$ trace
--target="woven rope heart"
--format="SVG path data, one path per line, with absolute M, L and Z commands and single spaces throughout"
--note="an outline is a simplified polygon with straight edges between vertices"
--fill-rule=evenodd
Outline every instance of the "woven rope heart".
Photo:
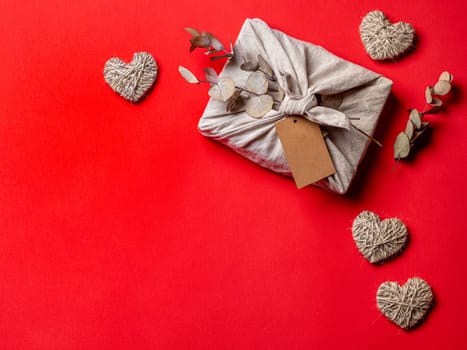
M 133 60 L 128 64 L 116 57 L 110 59 L 105 63 L 104 70 L 104 79 L 109 84 L 112 89 L 126 99 L 136 103 L 139 100 L 147 93 L 154 83 L 157 76 L 158 68 L 155 60 L 152 55 L 146 52 L 138 52 L 133 55 Z
M 360 25 L 360 36 L 365 49 L 372 59 L 379 60 L 384 60 L 399 57 L 413 47 L 415 36 L 415 30 L 411 24 L 404 22 L 400 22 L 392 24 L 382 11 L 371 11 L 363 19 Z
M 401 286 L 396 282 L 383 282 L 378 289 L 376 297 L 377 305 L 381 312 L 390 320 L 402 328 L 407 330 L 412 328 L 424 319 L 433 304 L 433 297 L 432 290 L 426 281 L 416 277 L 408 280 L 405 285 Z
M 381 221 L 379 217 L 375 213 L 368 211 L 362 211 L 354 220 L 352 227 L 352 234 L 358 249 L 369 262 L 376 263 L 386 260 L 398 254 L 406 245 L 408 237 L 408 232 L 406 227 L 400 219 L 392 218 Z

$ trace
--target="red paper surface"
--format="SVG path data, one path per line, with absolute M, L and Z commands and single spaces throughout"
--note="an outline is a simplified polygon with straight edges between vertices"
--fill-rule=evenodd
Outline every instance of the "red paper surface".
M 266 1 L 120 1 L 3 0 L 0 15 L 0 346 L 1 350 L 35 349 L 405 349 L 459 349 L 467 347 L 465 288 L 467 229 L 464 215 L 466 203 L 467 110 L 464 97 L 467 85 L 465 7 L 464 1 Z M 206 86 L 188 85 L 177 73 L 179 63 L 199 73 L 210 61 L 200 52 L 189 53 L 189 36 L 182 27 L 191 26 L 210 30 L 225 41 L 235 39 L 245 17 L 258 17 L 295 37 L 321 45 L 337 55 L 385 75 L 394 81 L 394 89 L 375 135 L 386 147 L 371 146 L 349 195 L 344 197 L 313 187 L 297 190 L 292 180 L 260 168 L 221 145 L 200 136 L 196 124 L 208 99 Z M 411 163 L 400 163 L 395 170 L 391 147 L 396 134 L 405 128 L 408 108 L 423 108 L 425 85 L 434 83 L 443 69 L 453 72 L 455 89 L 443 114 L 428 117 L 434 128 L 431 139 Z M 410 229 L 410 243 L 404 254 L 383 266 L 371 266 L 356 249 L 350 231 L 352 220 L 361 210 L 373 210 L 383 217 L 400 217 Z M 375 294 L 380 283 L 388 280 L 402 283 L 416 275 L 432 285 L 437 303 L 424 325 L 410 332 L 401 331 L 376 309 Z M 393 19 L 413 23 L 419 38 L 416 51 L 397 63 L 376 63 L 366 55 L 359 38 L 358 27 L 362 17 L 371 10 L 381 9 Z M 114 55 L 129 61 L 136 50 L 152 52 L 161 69 L 155 88 L 142 103 L 135 105 L 123 100 L 105 84 L 102 72 L 105 61 Z M 222 62 L 213 64 L 219 71 Z

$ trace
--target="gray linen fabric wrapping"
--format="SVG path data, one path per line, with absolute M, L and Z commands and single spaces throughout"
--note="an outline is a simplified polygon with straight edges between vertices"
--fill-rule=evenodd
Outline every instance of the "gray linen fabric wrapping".
M 312 121 L 319 123 L 327 133 L 325 140 L 337 173 L 315 184 L 342 194 L 347 191 L 370 141 L 351 127 L 350 122 L 368 134 L 373 135 L 378 119 L 392 86 L 392 81 L 380 75 L 335 56 L 321 47 L 295 39 L 277 30 L 272 29 L 260 19 L 247 19 L 243 25 L 235 45 L 236 57 L 227 63 L 220 75 L 233 77 L 237 85 L 243 86 L 249 73 L 239 69 L 242 62 L 239 52 L 248 60 L 253 59 L 260 55 L 268 61 L 286 95 L 278 111 L 271 111 L 260 119 L 255 119 L 244 113 L 225 115 L 225 103 L 210 99 L 198 125 L 200 132 L 205 136 L 210 137 L 230 147 L 241 155 L 266 168 L 285 175 L 292 176 L 275 129 L 275 123 L 288 115 L 300 114 Z M 318 96 L 328 96 L 337 94 L 343 98 L 338 110 L 318 104 Z M 350 121 L 348 117 L 361 119 Z

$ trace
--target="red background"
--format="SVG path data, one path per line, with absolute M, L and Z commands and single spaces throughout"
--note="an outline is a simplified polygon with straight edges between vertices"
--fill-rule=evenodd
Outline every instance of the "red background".
M 285 1 L 274 0 L 200 1 L 62 1 L 3 0 L 0 18 L 0 349 L 366 349 L 458 349 L 467 347 L 465 282 L 467 237 L 465 220 L 467 135 L 465 89 L 467 83 L 465 5 L 464 1 Z M 179 63 L 199 72 L 210 63 L 201 52 L 188 53 L 189 35 L 182 30 L 187 25 L 209 30 L 224 40 L 235 39 L 246 17 L 259 17 L 291 35 L 323 46 L 335 54 L 387 76 L 395 82 L 376 134 L 386 147 L 371 147 L 348 196 L 339 196 L 314 187 L 297 190 L 292 180 L 260 168 L 197 132 L 197 123 L 207 101 L 206 86 L 188 86 L 177 73 Z M 393 171 L 392 146 L 396 134 L 405 127 L 408 107 L 423 108 L 425 85 L 434 84 L 442 70 L 452 71 L 456 87 L 442 114 L 427 117 L 434 125 L 431 140 L 411 162 L 402 162 Z M 410 244 L 403 255 L 381 266 L 369 265 L 355 248 L 350 229 L 354 217 L 362 210 L 372 210 L 384 217 L 400 217 L 410 229 Z M 403 283 L 412 276 L 420 276 L 432 285 L 437 303 L 425 323 L 411 332 L 402 331 L 379 313 L 374 298 L 379 284 L 388 280 Z M 413 24 L 420 38 L 415 52 L 396 63 L 376 63 L 366 55 L 359 38 L 358 27 L 362 17 L 373 9 L 381 9 L 395 21 L 404 20 Z M 161 68 L 156 87 L 142 103 L 134 105 L 115 94 L 103 81 L 103 65 L 110 56 L 130 60 L 133 52 L 145 50 L 153 54 Z

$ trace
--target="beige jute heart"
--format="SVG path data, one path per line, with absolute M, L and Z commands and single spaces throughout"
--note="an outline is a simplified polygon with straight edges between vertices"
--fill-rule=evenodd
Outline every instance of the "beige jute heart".
M 404 223 L 399 218 L 391 218 L 381 221 L 377 214 L 369 211 L 363 211 L 354 219 L 352 227 L 352 234 L 357 247 L 366 259 L 372 263 L 380 263 L 393 257 L 402 251 L 406 244 L 408 239 L 408 232 Z
M 157 77 L 158 67 L 154 58 L 152 55 L 146 52 L 138 52 L 133 54 L 133 58 L 130 63 L 126 63 L 117 57 L 111 58 L 105 63 L 104 70 L 104 78 L 113 90 L 129 101 L 136 102 L 142 98 L 150 89 L 153 85 Z
M 370 11 L 363 19 L 360 25 L 360 36 L 365 49 L 372 59 L 379 60 L 385 60 L 400 57 L 414 46 L 415 34 L 415 30 L 411 24 L 404 22 L 400 22 L 392 24 L 383 12 L 379 11 Z
M 427 282 L 420 278 L 415 277 L 408 280 L 405 285 L 401 286 L 396 282 L 383 282 L 378 289 L 376 296 L 377 306 L 384 315 L 390 320 L 402 328 L 408 330 L 414 327 L 426 317 L 433 304 L 433 297 L 432 290 Z

